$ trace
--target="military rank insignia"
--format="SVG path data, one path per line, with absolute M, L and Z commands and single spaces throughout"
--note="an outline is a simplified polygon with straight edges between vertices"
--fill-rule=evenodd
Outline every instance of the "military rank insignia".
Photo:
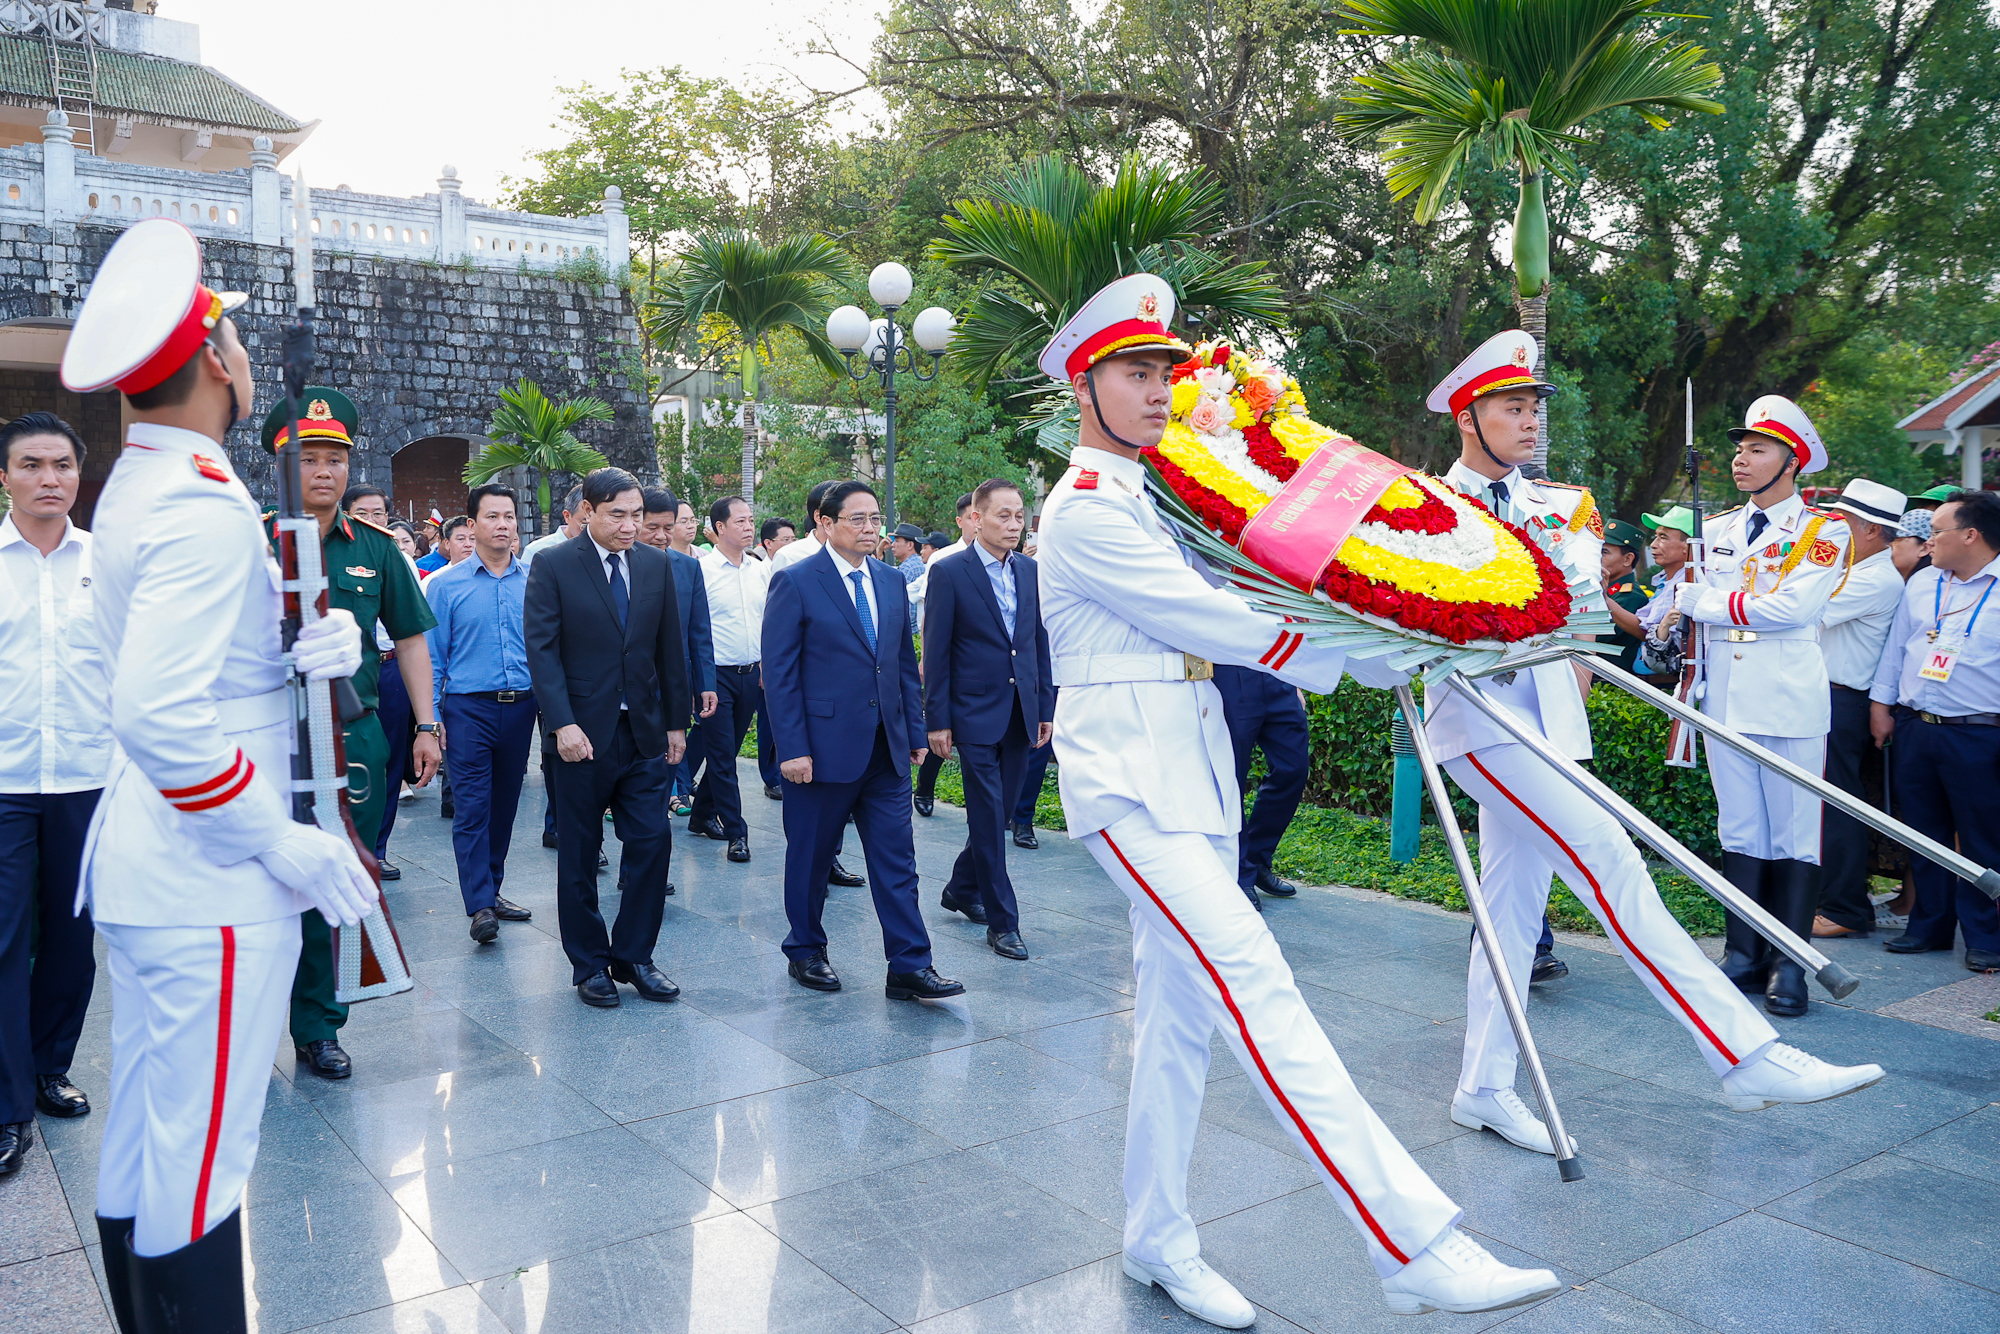
M 1587 526 L 1590 532 L 1601 541 L 1605 536 L 1605 529 L 1602 514 L 1593 507 Z
M 1838 545 L 1828 539 L 1816 539 L 1809 550 L 1808 558 L 1815 564 L 1825 567 L 1833 567 L 1839 559 L 1840 549 Z
M 231 479 L 229 473 L 214 460 L 200 454 L 190 455 L 195 470 L 204 478 L 227 484 Z
M 365 566 L 357 565 L 346 567 L 345 572 L 352 577 L 361 578 L 375 578 L 378 572 Z
M 1777 559 L 1783 554 L 1778 543 L 1771 543 L 1761 554 L 1763 559 Z
M 1094 490 L 1098 488 L 1099 482 L 1099 473 L 1094 470 L 1080 470 L 1074 485 L 1074 490 Z

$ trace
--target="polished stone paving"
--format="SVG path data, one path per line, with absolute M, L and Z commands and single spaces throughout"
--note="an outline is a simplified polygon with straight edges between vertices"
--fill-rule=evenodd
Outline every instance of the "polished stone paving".
M 1032 961 L 1009 963 L 984 950 L 981 930 L 935 904 L 964 830 L 948 807 L 916 825 L 926 907 L 941 970 L 967 983 L 965 998 L 931 1006 L 885 1001 L 877 984 L 881 945 L 866 891 L 835 891 L 826 915 L 844 993 L 805 993 L 784 975 L 779 805 L 752 793 L 753 863 L 729 865 L 720 844 L 679 836 L 659 961 L 686 989 L 679 1003 L 591 1010 L 575 1000 L 555 926 L 554 853 L 541 848 L 539 776 L 531 774 L 505 892 L 537 913 L 484 950 L 467 940 L 445 823 L 431 793 L 403 806 L 391 854 L 405 872 L 390 898 L 419 986 L 356 1008 L 346 1036 L 356 1076 L 336 1085 L 300 1072 L 280 1050 L 246 1208 L 258 1330 L 366 1334 L 555 1334 L 559 1331 L 1087 1332 L 1205 1328 L 1120 1273 L 1122 1122 L 1130 1064 L 1132 982 L 1124 901 L 1081 849 L 1055 833 L 1035 853 L 1010 849 Z M 1834 1104 L 1734 1116 L 1692 1046 L 1614 955 L 1569 945 L 1570 978 L 1534 991 L 1530 1016 L 1589 1177 L 1564 1186 L 1550 1161 L 1452 1125 L 1447 1113 L 1462 1037 L 1467 920 L 1350 890 L 1313 890 L 1267 907 L 1304 991 L 1373 1105 L 1503 1259 L 1553 1267 L 1570 1287 L 1538 1307 L 1483 1317 L 1431 1316 L 1424 1329 L 1519 1331 L 1964 1331 L 2000 1329 L 2000 1046 L 1920 1021 L 1909 1002 L 1967 977 L 1952 956 L 1888 957 L 1874 941 L 1832 943 L 1866 983 L 1849 1006 L 1819 1003 L 1784 1036 L 1836 1062 L 1881 1061 L 1892 1079 Z M 1359 1241 L 1219 1042 L 1189 1187 L 1208 1258 L 1258 1305 L 1264 1332 L 1393 1329 Z M 91 1216 L 99 1116 L 40 1123 L 42 1137 L 22 1174 L 0 1183 L 0 1331 L 107 1331 Z M 100 987 L 74 1077 L 101 1101 L 109 1062 L 107 995 Z

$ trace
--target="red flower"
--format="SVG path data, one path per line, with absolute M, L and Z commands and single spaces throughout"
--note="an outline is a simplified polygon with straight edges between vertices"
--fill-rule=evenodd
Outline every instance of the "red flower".
M 1248 452 L 1252 461 L 1283 483 L 1289 481 L 1296 473 L 1300 465 L 1286 453 L 1268 426 L 1261 422 L 1254 422 L 1243 431 Z
M 1217 345 L 1210 359 L 1210 365 L 1218 367 L 1227 366 L 1233 354 L 1230 347 L 1226 342 Z

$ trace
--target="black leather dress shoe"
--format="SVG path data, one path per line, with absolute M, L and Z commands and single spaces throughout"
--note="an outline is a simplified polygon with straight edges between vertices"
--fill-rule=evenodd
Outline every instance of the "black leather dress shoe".
M 608 868 L 609 864 L 608 854 L 600 850 L 597 860 L 596 870 L 601 871 Z
M 440 818 L 453 818 L 455 814 L 455 803 L 447 797 L 441 800 L 439 814 Z
M 2000 953 L 1980 950 L 1968 949 L 1965 955 L 1965 965 L 1968 970 L 1982 973 L 2000 971 Z
M 395 881 L 400 880 L 401 876 L 400 868 L 386 861 L 378 860 L 380 878 L 384 881 Z
M 986 941 L 990 949 L 1000 956 L 1015 960 L 1025 960 L 1029 958 L 1029 954 L 1018 932 L 999 932 L 989 928 L 986 934 Z
M 1285 898 L 1295 897 L 1299 890 L 1294 883 L 1281 879 L 1268 868 L 1259 872 L 1255 879 L 1255 887 L 1263 893 L 1274 897 Z
M 553 849 L 558 847 L 558 841 L 557 834 L 546 832 L 542 836 L 542 846 L 546 848 Z
M 501 921 L 516 922 L 528 921 L 532 919 L 532 911 L 496 895 L 495 914 Z
M 614 962 L 608 970 L 613 981 L 633 986 L 641 997 L 650 1001 L 664 1002 L 676 1000 L 681 993 L 679 987 L 651 963 L 633 964 Z
M 92 1110 L 85 1094 L 68 1080 L 65 1074 L 37 1074 L 35 1102 L 38 1109 L 49 1116 L 66 1119 L 86 1115 Z
M 885 986 L 885 994 L 888 999 L 909 1000 L 941 999 L 964 994 L 966 988 L 957 981 L 940 976 L 933 966 L 908 973 L 888 972 Z
M 600 970 L 576 984 L 576 992 L 583 1002 L 594 1007 L 605 1008 L 617 1007 L 621 1003 L 617 988 L 607 970 Z
M 1942 944 L 1930 944 L 1906 934 L 1884 941 L 1884 947 L 1888 952 L 1900 954 L 1910 954 L 1949 951 L 1953 944 L 1949 941 Z
M 1026 849 L 1035 850 L 1040 847 L 1036 830 L 1032 824 L 1021 824 L 1014 827 L 1012 836 L 1015 846 Z
M 962 899 L 954 896 L 947 888 L 941 895 L 939 902 L 945 910 L 961 913 L 974 923 L 983 924 L 987 923 L 987 916 L 982 904 L 975 899 Z
M 703 821 L 690 823 L 689 832 L 694 835 L 724 842 L 729 841 L 719 816 L 711 816 Z
M 752 860 L 746 837 L 730 840 L 726 859 L 734 863 L 746 863 Z
M 664 893 L 667 895 L 674 895 L 676 892 L 676 887 L 673 881 L 668 881 L 665 886 Z
M 831 862 L 828 880 L 829 884 L 840 887 L 858 887 L 866 884 L 865 877 L 847 870 L 837 857 Z
M 309 1042 L 295 1049 L 295 1059 L 317 1076 L 330 1080 L 340 1080 L 350 1078 L 352 1071 L 351 1059 L 335 1039 L 323 1039 Z
M 766 784 L 764 787 L 764 794 L 768 799 L 781 801 L 783 798 L 783 793 L 781 787 L 775 784 Z
M 813 990 L 829 992 L 840 991 L 842 983 L 828 961 L 826 952 L 822 950 L 805 960 L 791 960 L 788 966 L 789 975 L 803 986 Z
M 494 908 L 481 908 L 472 915 L 469 928 L 470 937 L 481 945 L 493 942 L 499 935 L 498 918 Z
M 1261 915 L 1264 911 L 1261 897 L 1253 886 L 1240 886 L 1251 906 Z
M 918 815 L 925 817 L 933 816 L 935 797 L 927 797 L 919 795 L 913 798 L 915 810 Z
M 1552 954 L 1537 952 L 1531 971 L 1530 980 L 1531 985 L 1542 983 L 1565 977 L 1570 973 L 1566 963 Z
M 19 1170 L 27 1152 L 34 1142 L 34 1121 L 28 1121 L 0 1126 L 0 1176 L 9 1175 Z

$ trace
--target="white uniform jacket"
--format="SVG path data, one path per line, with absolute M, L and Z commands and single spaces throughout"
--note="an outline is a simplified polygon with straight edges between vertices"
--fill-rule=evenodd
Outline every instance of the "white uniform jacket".
M 309 904 L 269 874 L 253 857 L 277 844 L 288 826 L 292 734 L 279 641 L 280 577 L 261 528 L 259 511 L 216 442 L 195 432 L 135 423 L 96 507 L 95 592 L 99 632 L 110 671 L 111 729 L 117 746 L 87 840 L 78 897 L 100 922 L 140 926 L 196 927 L 251 924 L 299 913 Z
M 1753 508 L 1749 506 L 1706 520 L 1707 553 L 1700 595 L 1682 594 L 1682 611 L 1707 626 L 1707 674 L 1701 709 L 1734 730 L 1757 735 L 1805 738 L 1823 736 L 1830 728 L 1829 680 L 1818 638 L 1821 619 L 1847 573 L 1849 530 L 1840 518 L 1810 509 L 1796 495 L 1766 509 L 1768 521 L 1753 546 L 1745 537 Z
M 1345 654 L 1337 649 L 1312 647 L 1278 618 L 1254 610 L 1188 566 L 1171 530 L 1146 496 L 1144 464 L 1101 450 L 1080 447 L 1071 466 L 1044 500 L 1037 553 L 1043 619 L 1049 635 L 1058 700 L 1054 738 L 1062 799 L 1072 839 L 1098 832 L 1143 805 L 1161 830 L 1225 836 L 1236 833 L 1242 820 L 1233 749 L 1219 693 L 1210 681 L 1185 681 L 1179 665 L 1184 652 L 1218 663 L 1258 667 L 1310 692 L 1331 692 L 1339 683 Z
M 1459 492 L 1478 499 L 1502 519 L 1526 531 L 1573 584 L 1581 577 L 1589 591 L 1587 605 L 1601 606 L 1602 522 L 1588 489 L 1526 479 L 1516 470 L 1500 480 L 1508 499 L 1499 500 L 1493 481 L 1456 462 L 1442 480 Z M 1517 672 L 1509 685 L 1492 676 L 1478 682 L 1488 696 L 1542 732 L 1563 754 L 1580 761 L 1592 758 L 1592 746 L 1582 690 L 1572 665 L 1560 661 Z M 1426 707 L 1428 736 L 1440 763 L 1483 748 L 1513 742 L 1511 736 L 1451 690 Z

